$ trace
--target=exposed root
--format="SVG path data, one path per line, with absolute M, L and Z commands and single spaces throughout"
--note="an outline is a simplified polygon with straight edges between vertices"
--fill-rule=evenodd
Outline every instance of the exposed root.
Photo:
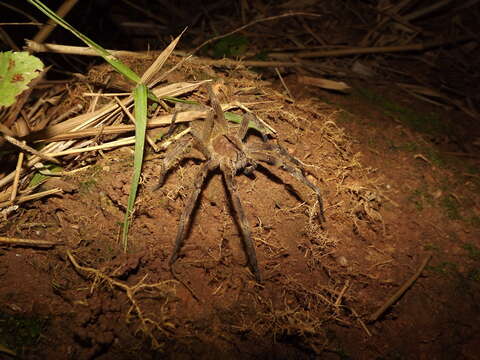
M 112 288 L 118 288 L 126 293 L 131 305 L 126 315 L 126 322 L 129 323 L 132 317 L 136 315 L 140 322 L 140 327 L 136 330 L 141 332 L 149 338 L 154 348 L 159 348 L 162 346 L 153 333 L 155 329 L 168 336 L 169 332 L 174 328 L 173 324 L 165 320 L 164 311 L 161 312 L 163 318 L 161 324 L 144 314 L 138 302 L 135 298 L 136 294 L 142 291 L 146 292 L 156 290 L 162 294 L 167 299 L 173 289 L 170 285 L 176 283 L 174 279 L 152 284 L 148 284 L 144 283 L 147 276 L 146 274 L 137 284 L 130 286 L 112 278 L 98 270 L 90 267 L 80 266 L 70 250 L 67 250 L 67 256 L 77 271 L 84 273 L 89 278 L 93 278 L 93 282 L 91 288 L 92 293 L 97 285 L 103 282 L 108 284 Z

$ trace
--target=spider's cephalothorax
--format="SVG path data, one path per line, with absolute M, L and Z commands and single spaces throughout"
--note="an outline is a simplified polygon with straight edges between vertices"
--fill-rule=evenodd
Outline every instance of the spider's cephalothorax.
M 185 137 L 170 150 L 166 154 L 161 165 L 159 188 L 162 185 L 166 172 L 180 160 L 193 147 L 200 151 L 205 158 L 195 178 L 193 190 L 181 215 L 173 251 L 170 261 L 172 267 L 177 259 L 187 233 L 187 229 L 191 221 L 192 213 L 206 178 L 210 172 L 218 170 L 222 173 L 242 235 L 244 245 L 250 267 L 257 281 L 261 282 L 261 276 L 251 235 L 251 230 L 238 191 L 235 177 L 237 173 L 241 172 L 249 174 L 254 170 L 258 162 L 262 162 L 279 167 L 313 190 L 316 194 L 318 201 L 318 218 L 320 222 L 324 221 L 322 200 L 320 190 L 303 175 L 300 161 L 291 155 L 280 145 L 267 141 L 253 144 L 246 144 L 244 140 L 251 122 L 258 124 L 256 117 L 250 113 L 246 113 L 239 128 L 235 129 L 229 127 L 217 97 L 210 84 L 208 91 L 212 108 L 200 129 L 193 125 L 189 137 Z

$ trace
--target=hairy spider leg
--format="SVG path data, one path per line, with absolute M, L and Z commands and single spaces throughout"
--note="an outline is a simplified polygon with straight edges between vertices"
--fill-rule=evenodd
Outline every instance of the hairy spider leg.
M 250 121 L 253 117 L 250 113 L 246 113 L 243 117 L 239 129 L 238 127 L 237 137 L 242 143 L 248 131 L 248 126 Z
M 162 187 L 165 180 L 166 175 L 169 170 L 183 159 L 190 149 L 193 142 L 193 139 L 190 137 L 184 137 L 174 144 L 172 149 L 169 149 L 166 154 L 161 163 L 160 177 L 158 183 L 153 189 L 154 191 Z
M 173 251 L 169 263 L 171 267 L 179 257 L 179 253 L 185 239 L 186 235 L 186 230 L 189 226 L 191 221 L 191 216 L 194 208 L 202 189 L 203 185 L 208 174 L 210 170 L 214 169 L 218 165 L 214 160 L 210 160 L 202 164 L 195 178 L 194 185 L 194 189 L 188 200 L 188 201 L 181 215 L 179 223 Z
M 249 264 L 258 283 L 262 281 L 257 259 L 255 248 L 252 239 L 250 226 L 243 207 L 238 191 L 237 183 L 235 179 L 234 168 L 223 163 L 221 163 L 220 168 L 224 177 L 228 192 L 229 192 L 234 210 L 242 235 L 242 237 Z
M 215 117 L 215 125 L 217 125 L 219 129 L 223 134 L 227 133 L 228 125 L 228 124 L 226 120 L 218 98 L 215 93 L 211 84 L 209 83 L 207 86 L 207 90 L 211 105 L 213 109 L 216 116 Z
M 273 147 L 271 144 L 260 144 L 264 151 L 258 149 L 258 147 L 253 150 L 248 151 L 249 156 L 256 160 L 275 166 L 288 173 L 292 176 L 315 192 L 319 206 L 318 219 L 321 225 L 325 220 L 324 214 L 323 201 L 320 189 L 312 183 L 305 177 L 300 169 L 295 166 L 288 165 L 285 160 L 281 159 L 282 154 L 295 165 L 301 165 L 299 161 L 278 145 Z M 265 153 L 265 151 L 271 152 L 275 153 Z

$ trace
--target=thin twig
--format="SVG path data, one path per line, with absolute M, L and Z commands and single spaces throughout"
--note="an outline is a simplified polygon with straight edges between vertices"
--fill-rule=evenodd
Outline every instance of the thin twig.
M 6 135 L 4 135 L 5 140 L 25 151 L 37 156 L 44 160 L 60 165 L 60 161 L 56 159 L 42 153 L 25 144 L 14 138 L 10 136 Z
M 415 274 L 404 283 L 391 297 L 387 299 L 379 309 L 369 317 L 369 322 L 374 322 L 392 305 L 409 289 L 422 273 L 425 267 L 428 263 L 432 256 L 430 253 L 423 261 L 418 269 Z
M 453 1 L 451 0 L 443 0 L 441 1 L 437 1 L 434 3 L 421 9 L 415 11 L 411 13 L 404 16 L 405 21 L 411 21 L 418 18 L 425 16 L 425 15 L 435 11 L 447 5 L 449 5 L 447 4 Z
M 343 295 L 344 295 L 346 291 L 349 286 L 349 280 L 347 280 L 339 295 L 338 296 L 336 302 L 335 300 L 335 305 L 336 307 L 340 306 L 340 305 L 342 301 Z
M 49 43 L 43 44 L 36 42 L 32 40 L 26 40 L 26 44 L 25 49 L 33 53 L 44 52 L 66 54 L 74 55 L 93 56 L 99 56 L 97 51 L 89 47 L 75 46 L 64 45 Z M 109 53 L 116 57 L 124 57 L 147 58 L 151 56 L 145 53 L 120 50 L 106 49 Z
M 2 1 L 1 3 L 0 1 L 0 6 L 4 7 L 23 16 L 27 18 L 32 22 L 35 23 L 39 23 L 41 24 L 37 19 L 32 16 L 26 11 L 24 11 L 18 7 L 11 5 L 4 1 Z
M 0 23 L 0 26 L 20 25 L 22 26 L 27 25 L 39 26 L 43 24 L 42 23 L 36 22 L 2 22 L 4 23 Z
M 20 177 L 21 171 L 22 173 L 22 168 L 24 156 L 24 152 L 20 152 L 19 156 L 18 157 L 17 165 L 15 171 L 15 176 L 13 182 L 12 190 L 10 198 L 10 201 L 14 202 L 15 199 L 17 195 L 18 188 Z
M 97 97 L 111 97 L 128 96 L 132 94 L 130 93 L 100 93 L 86 92 L 82 94 L 82 96 Z
M 429 42 L 395 46 L 365 47 L 351 48 L 332 50 L 301 52 L 295 54 L 295 57 L 302 58 L 336 57 L 345 56 L 365 54 L 385 53 L 389 53 L 413 51 L 424 51 L 441 46 L 464 42 L 472 39 L 473 37 L 469 35 L 453 39 L 441 40 L 437 40 Z
M 195 62 L 200 62 L 207 65 L 223 66 L 228 67 L 235 67 L 239 65 L 255 67 L 324 67 L 324 65 L 298 59 L 294 61 L 267 61 L 249 60 L 219 59 L 195 58 Z M 96 52 L 88 47 L 70 46 L 49 43 L 47 44 L 38 44 L 30 40 L 27 40 L 27 49 L 32 52 L 45 52 L 90 56 L 99 56 Z M 150 56 L 144 53 L 119 50 L 106 50 L 116 57 L 126 56 L 124 57 L 147 58 Z M 185 57 L 184 60 L 186 61 L 190 55 L 183 51 L 173 51 L 173 54 Z M 159 82 L 156 79 L 154 83 Z M 164 74 L 160 76 L 163 78 Z
M 6 237 L 0 236 L 0 244 L 5 245 L 14 245 L 12 246 L 18 245 L 23 246 L 44 247 L 50 247 L 55 246 L 60 244 L 62 243 L 41 240 L 37 240 L 21 238 Z
M 354 308 L 350 307 L 349 308 L 349 309 L 353 314 L 356 318 L 360 325 L 364 330 L 367 334 L 367 335 L 371 337 L 372 335 L 371 333 L 364 322 Z
M 294 98 L 291 93 L 282 76 L 278 69 L 278 67 L 275 67 L 275 69 L 276 73 L 280 80 L 289 97 L 292 102 L 294 102 Z
M 47 39 L 50 34 L 55 28 L 57 24 L 54 20 L 50 19 L 39 31 L 35 36 L 33 40 L 41 44 L 45 39 Z M 56 13 L 58 17 L 62 18 L 66 16 L 79 0 L 65 0 L 62 4 L 58 9 Z

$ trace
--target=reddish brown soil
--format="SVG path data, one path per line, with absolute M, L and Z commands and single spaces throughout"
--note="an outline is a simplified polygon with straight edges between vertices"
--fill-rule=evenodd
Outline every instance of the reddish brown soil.
M 135 358 L 214 359 L 218 358 L 263 359 L 476 359 L 480 345 L 480 245 L 480 218 L 478 157 L 453 157 L 446 152 L 460 151 L 453 144 L 432 144 L 432 136 L 416 131 L 356 94 L 344 96 L 310 93 L 292 80 L 286 81 L 298 100 L 290 104 L 263 83 L 256 95 L 240 95 L 241 80 L 232 73 L 225 81 L 238 101 L 258 103 L 253 110 L 277 130 L 280 143 L 306 164 L 307 176 L 324 191 L 326 223 L 322 229 L 311 216 L 314 199 L 309 189 L 290 176 L 274 168 L 254 172 L 256 177 L 238 176 L 239 190 L 251 225 L 264 282 L 257 284 L 248 268 L 231 207 L 220 174 L 212 175 L 203 191 L 189 235 L 177 263 L 178 276 L 201 300 L 195 300 L 188 288 L 173 279 L 168 264 L 179 219 L 192 188 L 193 179 L 203 157 L 195 152 L 171 172 L 164 187 L 154 192 L 161 159 L 149 155 L 144 167 L 140 191 L 129 239 L 129 252 L 125 254 L 119 241 L 132 169 L 132 151 L 129 146 L 97 155 L 90 167 L 72 176 L 51 180 L 45 187 L 61 186 L 65 194 L 30 203 L 0 224 L 1 236 L 52 240 L 62 244 L 53 248 L 35 250 L 20 247 L 0 249 L 0 321 L 9 326 L 1 326 L 0 343 L 28 359 L 130 359 Z M 419 279 L 374 323 L 368 322 L 369 316 L 411 276 L 429 253 L 433 257 Z M 403 105 L 422 115 L 433 109 L 417 102 Z M 397 94 L 387 94 L 393 102 L 412 101 Z M 137 290 L 129 300 L 124 285 Z M 458 115 L 453 113 L 439 113 L 442 119 Z M 134 288 L 139 284 L 157 284 L 149 288 Z

